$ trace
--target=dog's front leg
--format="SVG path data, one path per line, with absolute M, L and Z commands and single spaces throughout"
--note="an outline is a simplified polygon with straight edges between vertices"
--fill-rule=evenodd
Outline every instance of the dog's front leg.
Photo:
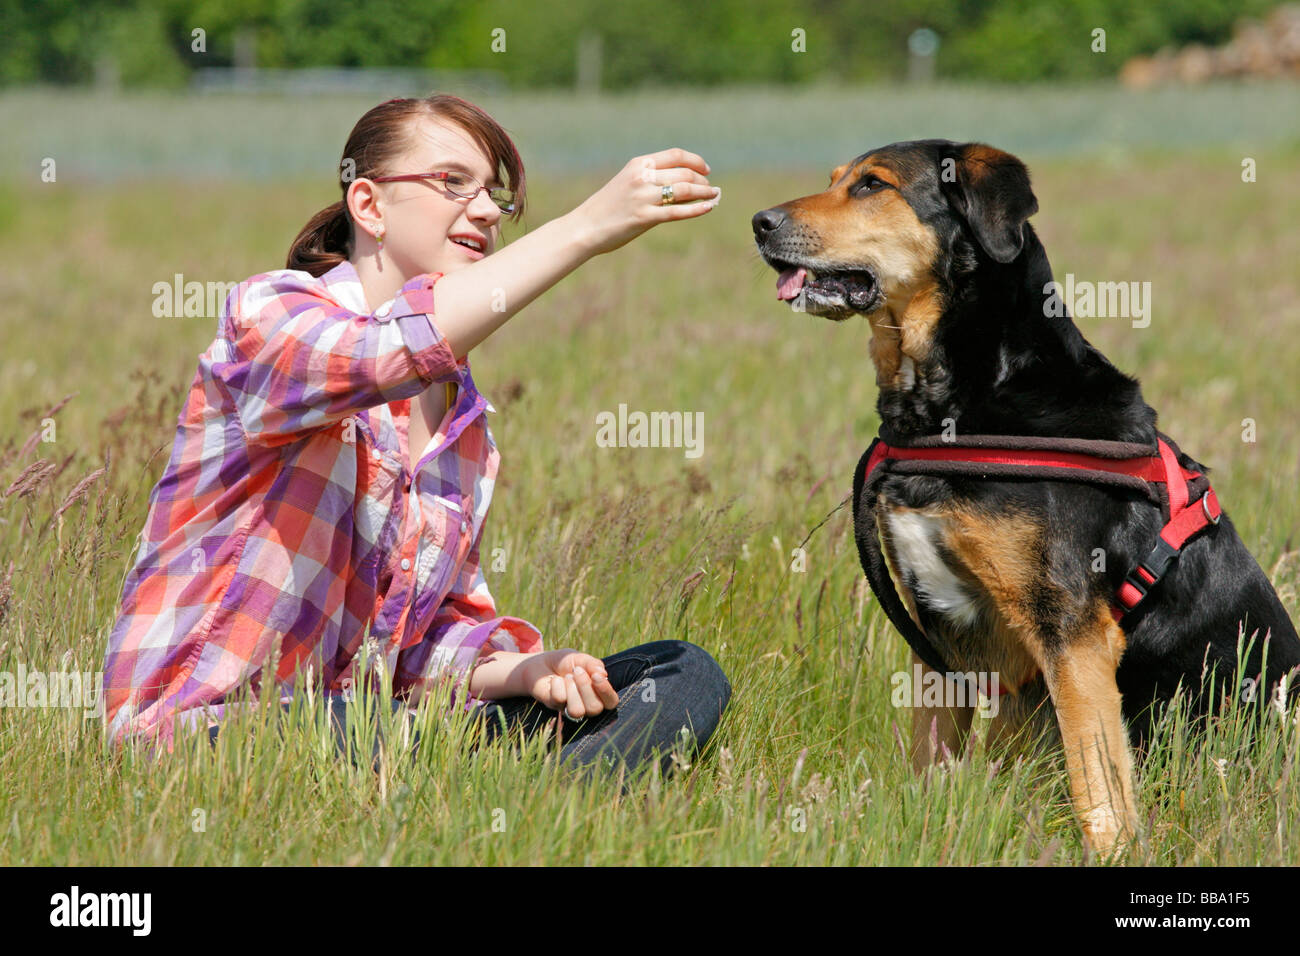
M 1045 661 L 1044 674 L 1055 707 L 1065 753 L 1073 804 L 1080 820 L 1086 845 L 1103 856 L 1123 849 L 1137 836 L 1138 828 L 1131 755 L 1115 675 L 1125 642 L 1123 632 L 1103 608 L 1091 630 L 1077 635 Z
M 959 755 L 969 735 L 975 707 L 926 706 L 922 701 L 912 700 L 912 742 L 910 755 L 914 771 L 919 774 L 941 757 L 943 744 L 954 755 Z M 928 668 L 914 652 L 912 656 L 913 673 L 920 667 L 924 686 L 932 683 L 942 679 L 942 675 Z

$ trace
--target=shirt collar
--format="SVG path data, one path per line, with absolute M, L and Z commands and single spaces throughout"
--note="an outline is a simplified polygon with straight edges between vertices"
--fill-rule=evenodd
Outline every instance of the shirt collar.
M 356 270 L 349 260 L 345 259 L 337 265 L 320 276 L 320 280 L 325 284 L 334 298 L 343 306 L 355 313 L 366 314 L 371 311 L 366 301 L 364 290 Z

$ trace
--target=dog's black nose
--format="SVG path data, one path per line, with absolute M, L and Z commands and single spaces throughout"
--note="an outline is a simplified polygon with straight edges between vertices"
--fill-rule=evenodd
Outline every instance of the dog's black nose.
M 779 228 L 784 222 L 786 217 L 784 212 L 778 209 L 773 208 L 760 211 L 752 217 L 752 227 L 756 236 L 761 236 L 766 233 L 772 232 Z

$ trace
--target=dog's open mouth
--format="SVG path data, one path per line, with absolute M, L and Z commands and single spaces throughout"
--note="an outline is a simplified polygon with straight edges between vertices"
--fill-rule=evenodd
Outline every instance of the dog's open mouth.
M 842 318 L 853 313 L 867 314 L 879 307 L 882 298 L 879 286 L 873 273 L 869 271 L 828 271 L 820 274 L 802 266 L 789 266 L 782 269 L 777 280 L 777 296 L 779 300 L 790 301 L 792 309 L 832 318 Z

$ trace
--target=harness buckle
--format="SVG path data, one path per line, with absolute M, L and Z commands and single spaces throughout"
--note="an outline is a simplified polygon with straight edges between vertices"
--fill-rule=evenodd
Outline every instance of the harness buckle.
M 1126 611 L 1130 611 L 1145 598 L 1148 592 L 1162 577 L 1170 565 L 1181 554 L 1180 549 L 1174 548 L 1162 537 L 1158 537 L 1155 546 L 1146 558 L 1139 562 L 1137 566 L 1127 575 L 1119 593 L 1120 602 Z
M 1163 575 L 1171 562 L 1180 556 L 1180 549 L 1173 547 L 1162 537 L 1158 535 L 1155 547 L 1147 557 L 1138 566 L 1145 570 L 1153 579 L 1147 586 L 1153 586 Z
M 1202 495 L 1201 500 L 1202 508 L 1207 518 L 1211 523 L 1216 525 L 1220 522 L 1221 516 L 1221 511 L 1216 514 L 1212 514 L 1210 510 L 1210 499 L 1213 492 L 1211 488 Z

